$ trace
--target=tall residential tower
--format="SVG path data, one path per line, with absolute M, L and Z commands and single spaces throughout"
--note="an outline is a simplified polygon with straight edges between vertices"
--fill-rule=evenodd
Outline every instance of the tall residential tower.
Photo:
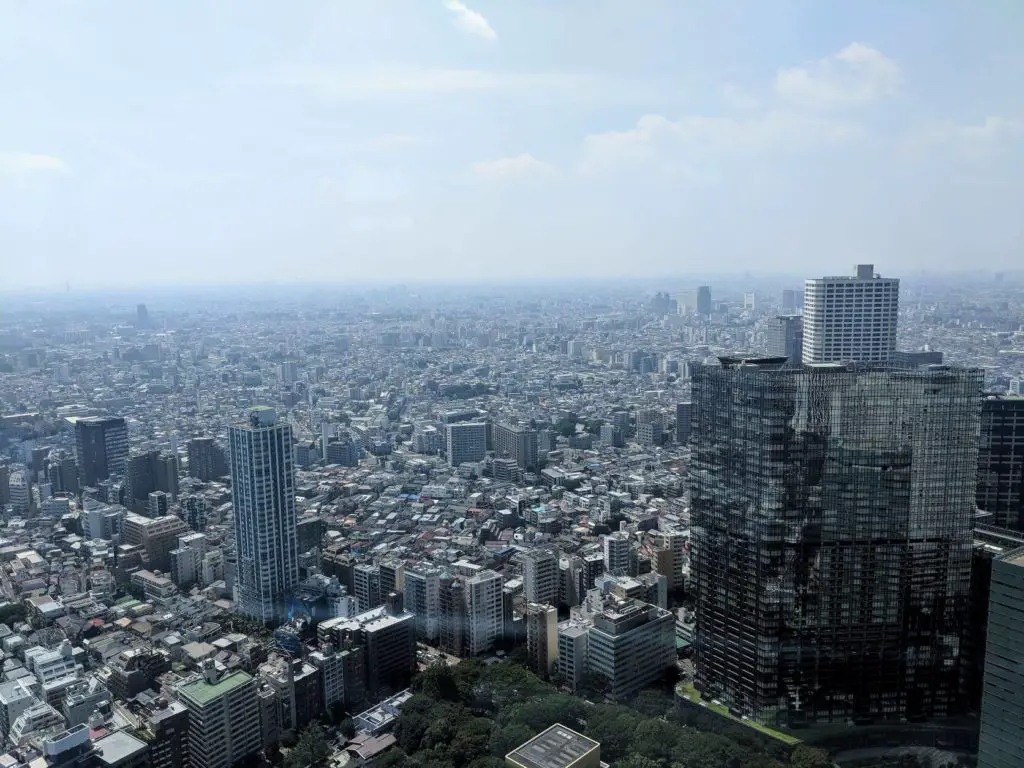
M 856 276 L 837 276 L 806 280 L 804 294 L 802 357 L 803 363 L 852 362 L 886 363 L 891 359 L 896 347 L 899 279 L 878 277 L 872 264 L 856 265 Z
M 250 410 L 247 423 L 230 427 L 229 435 L 236 555 L 237 559 L 236 606 L 241 613 L 263 621 L 276 621 L 286 618 L 288 600 L 298 580 L 298 556 L 295 501 L 292 432 L 289 423 L 278 421 L 273 408 L 261 407 Z

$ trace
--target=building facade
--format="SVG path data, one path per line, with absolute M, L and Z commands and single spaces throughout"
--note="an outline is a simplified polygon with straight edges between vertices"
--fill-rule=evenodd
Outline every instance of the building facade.
M 856 371 L 840 365 L 793 369 L 772 361 L 722 359 L 722 366 L 697 366 L 693 386 L 696 438 L 690 467 L 692 571 L 697 595 L 696 686 L 705 697 L 716 698 L 734 710 L 767 724 L 931 717 L 955 712 L 959 706 L 960 640 L 969 590 L 981 372 L 972 370 Z
M 126 470 L 129 448 L 127 428 L 125 420 L 119 417 L 92 418 L 80 418 L 75 421 L 75 451 L 80 483 L 84 486 L 92 486 L 114 474 L 123 474 Z
M 484 423 L 456 423 L 446 425 L 446 449 L 449 466 L 457 467 L 466 462 L 482 462 L 486 456 L 488 426 Z
M 277 421 L 273 408 L 253 408 L 246 424 L 233 426 L 229 430 L 236 558 L 236 602 L 239 612 L 263 621 L 281 620 L 287 617 L 289 599 L 298 581 L 298 559 L 294 475 L 291 425 Z
M 870 263 L 856 266 L 856 275 L 818 278 L 805 280 L 802 359 L 803 363 L 856 362 L 885 363 L 891 359 L 896 348 L 899 289 L 899 279 L 878 277 Z
M 1024 549 L 1017 549 L 993 561 L 989 609 L 978 762 L 978 768 L 1014 768 L 1020 765 L 1024 749 L 1024 633 L 1020 630 L 1024 623 Z
M 981 441 L 979 455 L 977 498 L 977 507 L 993 516 L 985 522 L 1001 527 L 1024 532 L 1024 395 L 986 395 L 982 401 L 981 418 Z

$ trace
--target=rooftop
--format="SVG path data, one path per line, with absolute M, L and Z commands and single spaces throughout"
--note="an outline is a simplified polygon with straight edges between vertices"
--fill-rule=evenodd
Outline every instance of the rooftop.
M 95 741 L 94 744 L 98 752 L 98 763 L 104 765 L 112 765 L 146 750 L 147 746 L 144 742 L 136 738 L 125 731 L 117 731 Z
M 511 752 L 506 757 L 507 761 L 524 768 L 568 768 L 576 763 L 584 756 L 601 747 L 599 743 L 560 724 L 555 724 Z
M 181 695 L 201 706 L 205 705 L 216 698 L 226 694 L 239 687 L 249 682 L 253 679 L 248 673 L 237 671 L 222 677 L 218 682 L 210 683 L 205 678 L 200 677 L 182 685 L 178 689 Z

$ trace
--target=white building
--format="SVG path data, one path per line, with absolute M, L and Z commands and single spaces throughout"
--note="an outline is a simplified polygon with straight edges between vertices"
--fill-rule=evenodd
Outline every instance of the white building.
M 528 602 L 546 604 L 557 605 L 559 598 L 559 558 L 557 553 L 548 549 L 534 549 L 523 554 L 523 574 L 524 596 Z
M 429 641 L 438 640 L 439 632 L 440 606 L 440 571 L 430 565 L 416 565 L 408 568 L 405 573 L 405 583 L 404 602 L 406 610 L 414 614 L 418 638 Z
M 236 604 L 239 612 L 263 621 L 287 617 L 287 600 L 298 582 L 298 559 L 292 438 L 292 428 L 287 422 L 278 422 L 273 408 L 261 407 L 250 410 L 247 424 L 230 427 L 229 433 L 235 540 L 237 561 L 236 582 Z
M 804 364 L 857 361 L 881 363 L 889 361 L 895 351 L 899 293 L 899 279 L 878 277 L 870 263 L 856 266 L 856 275 L 818 278 L 805 280 L 802 360 Z
M 486 458 L 487 446 L 487 425 L 483 423 L 457 423 L 446 425 L 446 449 L 449 466 L 456 467 L 465 462 L 481 462 Z
M 490 651 L 503 636 L 503 579 L 499 573 L 489 570 L 484 570 L 465 580 L 466 618 L 468 633 L 468 655 L 473 656 Z

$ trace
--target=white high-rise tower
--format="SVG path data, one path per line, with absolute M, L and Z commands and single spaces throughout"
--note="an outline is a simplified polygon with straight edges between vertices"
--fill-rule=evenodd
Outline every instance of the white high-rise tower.
M 802 355 L 802 363 L 857 362 L 886 363 L 892 358 L 896 345 L 899 287 L 899 278 L 881 278 L 875 274 L 873 264 L 862 264 L 856 266 L 856 275 L 818 278 L 805 280 Z
M 276 412 L 267 406 L 250 410 L 247 423 L 231 427 L 229 431 L 236 556 L 237 560 L 236 607 L 240 613 L 265 621 L 283 620 L 287 617 L 288 599 L 298 581 L 298 556 L 295 501 L 292 429 L 288 423 L 277 420 Z

